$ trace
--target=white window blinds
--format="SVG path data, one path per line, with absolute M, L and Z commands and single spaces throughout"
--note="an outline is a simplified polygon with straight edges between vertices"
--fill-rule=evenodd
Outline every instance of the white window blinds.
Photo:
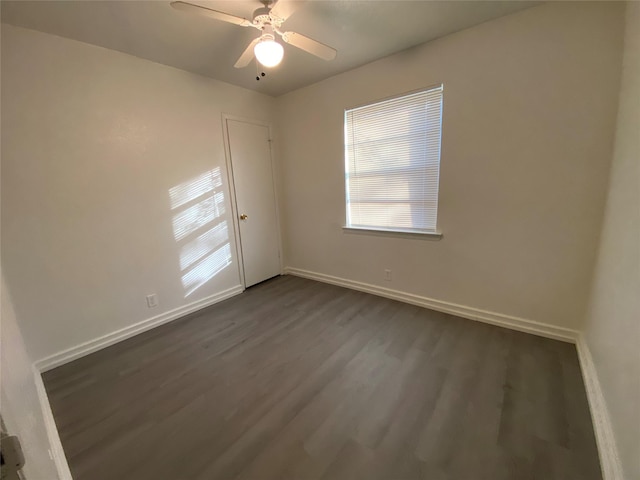
M 347 217 L 347 227 L 414 232 L 436 232 L 441 135 L 442 99 L 443 89 L 441 85 L 431 89 L 352 109 L 345 111 L 345 150 Z

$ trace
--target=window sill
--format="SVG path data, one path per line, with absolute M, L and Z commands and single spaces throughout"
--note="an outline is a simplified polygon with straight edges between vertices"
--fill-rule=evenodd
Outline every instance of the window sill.
M 419 238 L 431 240 L 439 240 L 443 237 L 441 232 L 423 232 L 399 230 L 383 229 L 382 228 L 343 226 L 342 229 L 346 233 L 381 236 L 401 237 L 412 238 Z

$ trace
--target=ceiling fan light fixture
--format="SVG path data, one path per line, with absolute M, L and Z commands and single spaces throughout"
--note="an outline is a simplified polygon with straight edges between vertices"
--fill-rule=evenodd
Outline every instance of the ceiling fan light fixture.
M 254 53 L 258 61 L 264 66 L 269 68 L 277 66 L 282 60 L 284 52 L 282 45 L 277 42 L 272 37 L 263 39 L 254 47 Z
M 284 54 L 283 45 L 275 41 L 278 35 L 287 44 L 327 61 L 335 59 L 337 51 L 331 47 L 293 31 L 281 31 L 281 26 L 291 12 L 291 5 L 299 2 L 276 0 L 260 0 L 264 6 L 254 11 L 252 20 L 188 2 L 184 0 L 171 1 L 171 6 L 175 9 L 196 14 L 243 27 L 252 27 L 262 32 L 260 37 L 254 38 L 244 50 L 234 65 L 235 68 L 243 68 L 249 65 L 254 56 L 262 66 L 271 68 L 279 65 L 282 60 Z M 290 12 L 283 12 L 279 5 L 285 5 L 284 9 Z

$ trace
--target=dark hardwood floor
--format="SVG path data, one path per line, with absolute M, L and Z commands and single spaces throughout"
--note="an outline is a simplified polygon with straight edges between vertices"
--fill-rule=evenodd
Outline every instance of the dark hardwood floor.
M 241 295 L 58 368 L 43 376 L 74 480 L 283 479 L 449 479 L 580 480 L 601 479 L 593 429 L 574 345 L 516 332 L 337 287 L 285 275 L 250 289 Z

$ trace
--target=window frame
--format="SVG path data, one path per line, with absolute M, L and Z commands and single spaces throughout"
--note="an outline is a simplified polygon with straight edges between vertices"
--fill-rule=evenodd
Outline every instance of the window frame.
M 439 227 L 439 219 L 438 210 L 440 195 L 440 171 L 442 155 L 442 136 L 444 113 L 444 83 L 438 83 L 429 86 L 383 98 L 378 99 L 361 104 L 345 108 L 343 114 L 343 144 L 344 170 L 345 216 L 342 228 L 345 233 L 415 238 L 419 237 L 435 240 L 442 238 L 442 233 Z M 374 226 L 364 226 L 352 225 L 350 221 L 349 171 L 349 158 L 347 154 L 347 117 L 349 112 L 364 107 L 373 106 L 377 104 L 431 91 L 439 88 L 441 92 L 440 127 L 439 138 L 437 183 L 438 189 L 436 211 L 436 223 L 434 229 L 424 230 L 396 227 Z

